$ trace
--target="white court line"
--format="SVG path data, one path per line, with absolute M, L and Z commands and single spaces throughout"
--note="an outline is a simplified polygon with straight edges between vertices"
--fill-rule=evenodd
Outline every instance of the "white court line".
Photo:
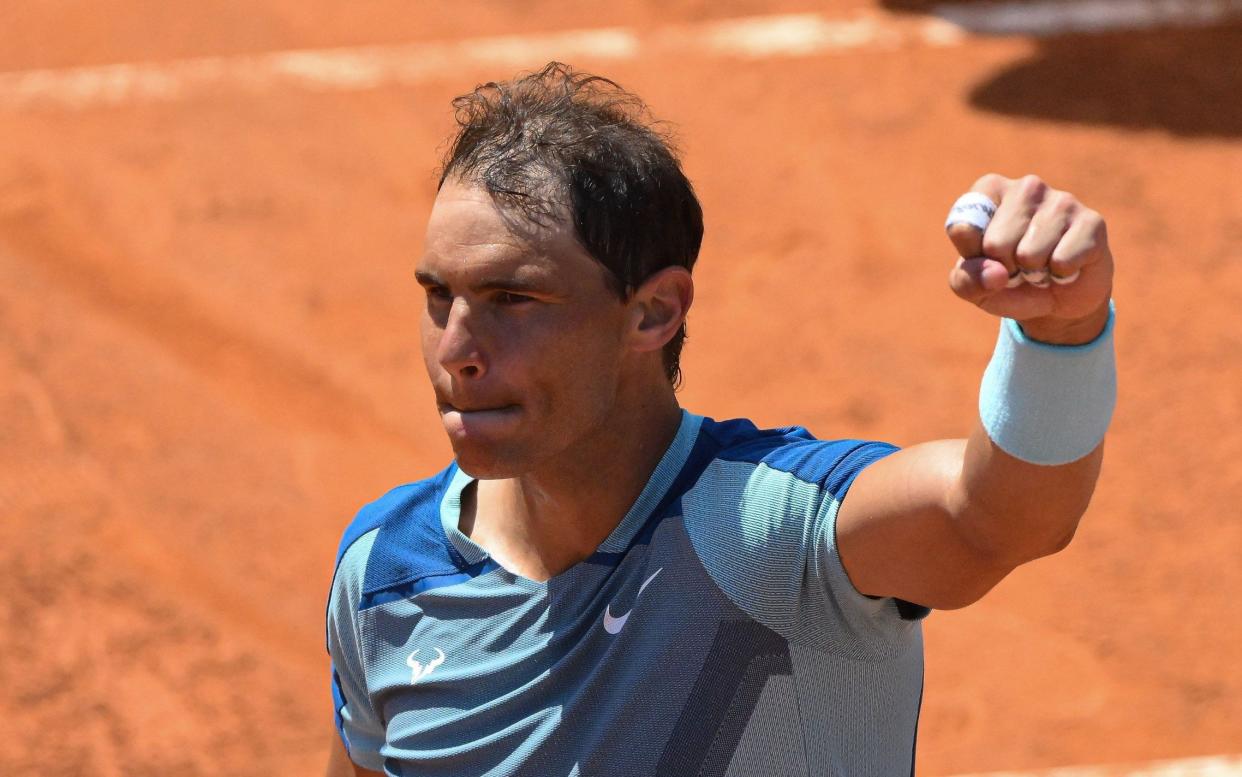
M 931 17 L 868 10 L 847 18 L 830 18 L 814 13 L 751 17 L 643 32 L 621 27 L 525 36 L 479 38 L 456 42 L 272 52 L 262 54 L 0 73 L 0 110 L 42 105 L 72 109 L 133 102 L 178 100 L 212 89 L 259 91 L 293 88 L 326 91 L 358 91 L 384 86 L 420 83 L 472 65 L 495 66 L 502 77 L 513 69 L 537 67 L 548 60 L 587 61 L 631 60 L 644 56 L 699 56 L 734 58 L 798 57 L 845 50 L 959 46 L 972 34 L 1021 34 L 1035 36 L 1168 26 L 1205 26 L 1242 15 L 1242 0 L 1010 0 L 1003 2 L 939 5 Z
M 1242 776 L 1242 756 L 1216 756 L 1189 759 L 1156 761 L 1145 764 L 1085 767 L 1068 767 L 1036 771 L 1012 772 L 996 772 L 984 774 L 964 775 L 959 777 L 1237 777 Z

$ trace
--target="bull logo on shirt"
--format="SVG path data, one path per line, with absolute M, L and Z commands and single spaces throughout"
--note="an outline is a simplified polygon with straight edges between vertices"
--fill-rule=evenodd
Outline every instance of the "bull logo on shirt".
M 414 685 L 421 679 L 428 675 L 445 660 L 445 654 L 438 648 L 434 648 L 439 655 L 425 665 L 416 659 L 416 655 L 420 652 L 417 648 L 408 656 L 406 664 L 412 669 L 412 674 L 410 684 Z

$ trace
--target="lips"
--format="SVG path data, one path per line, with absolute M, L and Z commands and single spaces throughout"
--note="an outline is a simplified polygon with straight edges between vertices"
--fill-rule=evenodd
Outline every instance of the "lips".
M 452 438 L 466 438 L 481 435 L 487 437 L 505 432 L 519 418 L 519 406 L 514 404 L 503 405 L 495 404 L 469 403 L 458 404 L 441 402 L 439 408 L 442 421 L 446 430 Z
M 470 404 L 457 404 L 445 402 L 439 402 L 438 407 L 441 413 L 454 412 L 465 414 L 488 413 L 509 411 L 517 409 L 517 405 L 513 404 L 498 404 L 492 405 Z

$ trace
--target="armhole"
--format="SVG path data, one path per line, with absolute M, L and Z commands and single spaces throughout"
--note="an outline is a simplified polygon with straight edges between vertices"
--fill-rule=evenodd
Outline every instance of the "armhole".
M 927 617 L 932 610 L 928 607 L 895 597 L 880 597 L 863 594 L 855 587 L 840 555 L 837 531 L 837 516 L 855 480 L 866 468 L 888 456 L 899 451 L 897 447 L 887 443 L 874 442 L 862 445 L 846 454 L 842 460 L 845 470 L 845 475 L 839 482 L 836 489 L 837 494 L 834 498 L 837 503 L 833 519 L 832 541 L 833 545 L 833 555 L 843 575 L 855 592 L 869 600 L 880 601 L 891 598 L 894 603 L 899 618 L 904 621 L 919 621 Z

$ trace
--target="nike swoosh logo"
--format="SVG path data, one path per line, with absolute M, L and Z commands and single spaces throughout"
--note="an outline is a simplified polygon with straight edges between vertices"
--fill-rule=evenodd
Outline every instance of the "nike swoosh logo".
M 603 620 L 603 624 L 606 631 L 613 635 L 617 634 L 622 630 L 633 611 L 633 608 L 619 616 L 613 616 L 610 611 L 610 603 L 606 608 Z M 638 597 L 651 581 L 663 570 L 662 566 L 642 583 L 635 598 L 636 602 Z

